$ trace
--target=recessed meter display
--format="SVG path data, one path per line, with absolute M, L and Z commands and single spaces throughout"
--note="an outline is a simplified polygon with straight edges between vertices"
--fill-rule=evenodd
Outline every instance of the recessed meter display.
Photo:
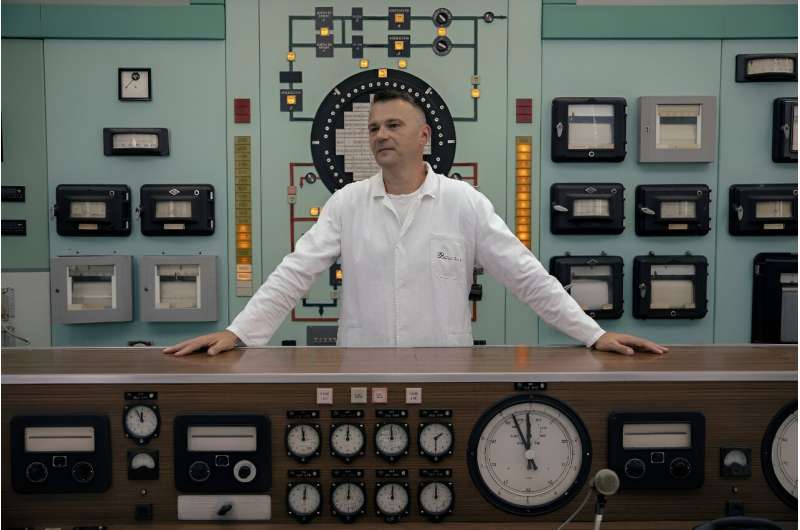
M 733 235 L 797 235 L 798 188 L 796 184 L 733 185 L 730 189 L 729 224 L 729 232 Z
M 552 140 L 551 157 L 554 162 L 618 162 L 624 160 L 626 149 L 626 102 L 624 98 L 581 98 L 563 97 L 554 99 L 552 105 Z
M 485 412 L 476 423 L 470 436 L 467 454 L 470 477 L 484 498 L 501 510 L 518 515 L 538 515 L 558 509 L 570 501 L 582 488 L 588 475 L 591 463 L 591 445 L 587 430 L 577 414 L 564 403 L 542 395 L 519 395 L 501 401 Z
M 214 188 L 210 185 L 143 185 L 140 190 L 140 209 L 142 234 L 150 236 L 165 235 L 210 235 L 214 233 Z
M 681 235 L 704 235 L 710 231 L 710 188 L 705 185 L 641 185 L 636 188 L 636 234 L 642 236 Z
M 760 253 L 754 258 L 751 342 L 756 343 L 798 343 L 798 294 L 797 253 Z
M 789 81 L 797 82 L 797 54 L 738 54 L 736 58 L 736 82 Z
M 366 435 L 363 424 L 349 423 L 331 424 L 330 441 L 331 454 L 339 458 L 348 463 L 355 458 L 364 454 L 366 445 Z
M 288 513 L 302 523 L 308 523 L 316 516 L 321 515 L 322 498 L 321 485 L 317 482 L 301 482 L 297 483 L 291 482 L 287 484 L 287 501 Z
M 62 236 L 126 236 L 130 234 L 131 211 L 130 188 L 126 185 L 59 185 L 56 189 L 56 203 L 54 207 L 57 233 Z
M 798 434 L 797 401 L 795 400 L 784 406 L 772 419 L 766 431 L 762 442 L 761 453 L 761 460 L 763 471 L 769 485 L 773 491 L 785 504 L 793 509 L 797 508 L 798 455 L 797 448 Z
M 126 405 L 124 409 L 123 424 L 124 430 L 126 437 L 133 439 L 140 445 L 147 443 L 153 438 L 158 436 L 160 429 L 160 417 L 157 405 L 141 404 L 130 406 Z
M 164 128 L 103 128 L 104 156 L 166 156 L 170 154 L 168 129 Z
M 606 319 L 619 318 L 623 312 L 623 258 L 616 256 L 553 256 L 550 261 L 550 272 L 556 277 L 575 300 L 588 315 L 596 319 Z
M 454 486 L 452 482 L 433 481 L 435 482 L 421 482 L 419 486 L 419 505 L 421 514 L 434 522 L 439 522 L 445 516 L 453 512 L 454 502 Z
M 433 461 L 437 462 L 444 457 L 452 454 L 454 440 L 452 424 L 446 423 L 434 422 L 420 425 L 418 436 L 418 445 L 420 454 Z
M 716 98 L 712 96 L 649 96 L 639 98 L 640 124 L 639 136 L 640 140 L 639 162 L 674 162 L 678 163 L 697 162 L 713 162 L 716 149 Z
M 702 256 L 661 256 L 635 256 L 633 269 L 634 293 L 633 313 L 635 318 L 646 319 L 654 318 L 669 319 L 695 319 L 704 317 L 707 311 L 706 287 L 707 283 L 707 259 Z
M 551 206 L 550 210 L 551 230 L 552 234 L 620 234 L 624 229 L 624 188 L 622 184 L 616 183 L 606 183 L 576 184 L 556 183 L 551 186 Z
M 409 438 L 408 425 L 404 423 L 399 423 L 392 422 L 383 424 L 377 423 L 374 437 L 375 443 L 376 453 L 385 459 L 390 462 L 394 462 L 404 455 L 408 454 Z
M 366 485 L 362 482 L 348 482 L 333 482 L 331 485 L 331 502 L 332 514 L 339 517 L 344 523 L 352 523 L 359 515 L 363 515 L 366 511 Z
M 798 109 L 797 98 L 778 98 L 774 100 L 773 107 L 772 156 L 773 161 L 777 163 L 796 163 L 798 159 Z
M 408 483 L 392 482 L 386 483 L 377 483 L 375 494 L 376 514 L 383 517 L 387 523 L 393 523 L 408 515 L 409 511 L 410 501 L 409 487 Z
M 303 423 L 301 424 L 289 424 L 286 428 L 286 437 L 285 441 L 288 455 L 301 463 L 305 463 L 310 459 L 320 455 L 321 442 L 320 427 L 318 424 Z

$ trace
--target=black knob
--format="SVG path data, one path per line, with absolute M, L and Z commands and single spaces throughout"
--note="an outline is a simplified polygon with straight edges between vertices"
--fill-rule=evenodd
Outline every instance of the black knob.
M 226 515 L 229 511 L 230 512 L 233 507 L 232 504 L 228 503 L 230 504 L 225 504 L 218 509 L 217 515 L 222 516 Z
M 48 475 L 48 471 L 46 466 L 40 462 L 36 461 L 29 464 L 26 469 L 26 476 L 29 481 L 35 483 L 41 483 L 46 479 Z
M 452 43 L 448 37 L 437 37 L 433 42 L 433 50 L 436 55 L 441 56 L 447 55 L 451 51 Z
M 483 20 L 487 23 L 491 23 L 494 21 L 495 17 L 494 13 L 490 11 L 486 11 L 483 16 Z
M 452 13 L 449 9 L 445 8 L 438 8 L 433 14 L 433 22 L 436 27 L 448 27 L 452 19 Z
M 645 464 L 641 459 L 637 458 L 632 458 L 627 461 L 625 465 L 625 475 L 633 479 L 638 479 L 645 475 L 646 468 Z
M 672 460 L 669 467 L 670 473 L 674 478 L 683 479 L 688 477 L 691 471 L 691 465 L 689 461 L 684 458 L 680 457 Z
M 189 475 L 192 480 L 196 482 L 203 482 L 207 480 L 210 476 L 210 468 L 206 462 L 200 461 L 196 461 L 190 465 L 189 470 Z
M 251 474 L 251 468 L 247 466 L 243 466 L 239 468 L 238 472 L 238 476 L 239 478 L 244 480 L 248 478 Z
M 85 461 L 81 461 L 76 463 L 72 468 L 72 476 L 77 482 L 85 484 L 90 482 L 94 477 L 95 473 L 93 467 L 90 463 Z

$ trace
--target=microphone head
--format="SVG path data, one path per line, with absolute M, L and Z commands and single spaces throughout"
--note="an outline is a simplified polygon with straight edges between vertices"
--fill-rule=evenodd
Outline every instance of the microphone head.
M 614 494 L 618 491 L 620 484 L 620 480 L 615 471 L 605 468 L 599 470 L 595 475 L 592 481 L 592 486 L 600 495 L 610 496 Z

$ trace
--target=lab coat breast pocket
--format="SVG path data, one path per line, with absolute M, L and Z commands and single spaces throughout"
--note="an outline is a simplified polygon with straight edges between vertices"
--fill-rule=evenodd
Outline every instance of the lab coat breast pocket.
M 457 280 L 463 275 L 464 267 L 464 262 L 466 258 L 464 241 L 456 238 L 440 235 L 432 235 L 430 242 L 430 248 L 431 270 L 434 278 L 453 280 Z

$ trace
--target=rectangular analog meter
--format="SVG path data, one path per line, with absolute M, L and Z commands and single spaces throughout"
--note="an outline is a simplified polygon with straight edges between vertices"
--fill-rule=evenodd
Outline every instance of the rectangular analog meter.
M 57 233 L 62 236 L 126 236 L 130 234 L 131 226 L 131 213 L 130 188 L 126 185 L 71 185 L 63 184 L 56 187 L 56 203 L 54 207 Z
M 635 257 L 633 269 L 633 312 L 636 319 L 696 319 L 704 317 L 707 311 L 707 300 L 706 296 L 708 263 L 704 256 L 662 256 L 649 255 Z
M 550 261 L 550 271 L 560 282 L 586 313 L 591 317 L 597 319 L 610 319 L 619 318 L 623 312 L 623 259 L 618 256 L 553 256 Z
M 797 163 L 798 159 L 798 107 L 797 98 L 776 98 L 773 103 L 772 157 L 773 161 L 777 163 Z
M 147 236 L 184 235 L 210 235 L 214 233 L 215 212 L 214 207 L 214 186 L 201 184 L 191 185 L 148 184 L 141 187 L 140 192 L 140 204 L 141 226 L 142 233 Z
M 164 128 L 103 128 L 103 134 L 104 156 L 166 156 L 170 154 L 168 129 Z
M 554 162 L 619 162 L 624 160 L 626 151 L 626 100 L 622 98 L 584 98 L 563 97 L 552 100 L 552 136 L 551 157 Z
M 775 53 L 777 54 L 740 54 L 736 56 L 736 82 L 797 82 L 797 54 Z
M 710 188 L 705 185 L 641 185 L 636 188 L 636 234 L 642 236 L 685 235 L 703 235 L 708 233 L 710 229 Z
M 624 185 L 617 183 L 602 183 L 578 184 L 556 183 L 551 186 L 550 228 L 552 234 L 620 234 L 624 229 Z
M 797 235 L 798 188 L 796 183 L 785 184 L 735 185 L 730 187 L 729 198 L 729 232 L 733 235 Z
M 751 342 L 756 343 L 798 343 L 798 302 L 797 253 L 760 253 L 754 258 Z
M 639 162 L 672 162 L 676 163 L 699 162 L 713 162 L 716 150 L 716 98 L 712 96 L 648 96 L 639 98 L 639 114 L 640 118 L 639 139 Z

